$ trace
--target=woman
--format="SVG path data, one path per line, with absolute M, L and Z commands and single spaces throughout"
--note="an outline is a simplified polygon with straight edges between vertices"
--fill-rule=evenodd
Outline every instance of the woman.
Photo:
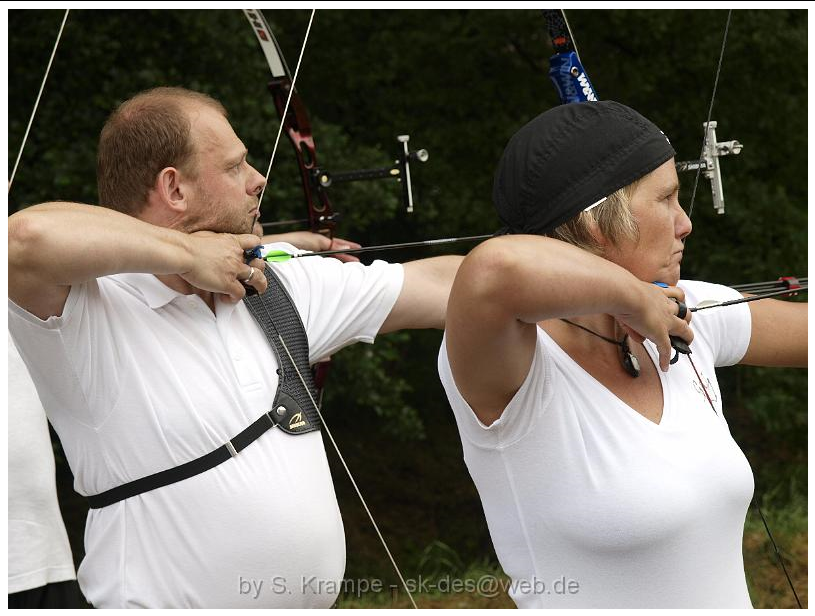
M 566 105 L 548 111 L 525 126 L 509 141 L 495 177 L 494 201 L 508 233 L 475 249 L 462 263 L 449 300 L 446 332 L 439 359 L 440 374 L 459 427 L 467 466 L 478 488 L 499 561 L 512 580 L 510 594 L 519 607 L 750 607 L 742 560 L 742 530 L 754 485 L 750 466 L 728 431 L 714 367 L 736 364 L 806 366 L 806 305 L 764 300 L 691 314 L 687 308 L 705 300 L 739 298 L 737 291 L 708 283 L 679 280 L 683 245 L 692 225 L 679 204 L 673 147 L 657 127 L 629 107 L 610 101 Z M 690 344 L 691 353 L 671 365 L 671 335 Z

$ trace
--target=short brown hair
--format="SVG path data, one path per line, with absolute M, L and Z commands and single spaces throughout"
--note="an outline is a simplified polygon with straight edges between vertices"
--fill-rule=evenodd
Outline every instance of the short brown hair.
M 591 233 L 592 227 L 596 229 L 616 247 L 625 238 L 636 242 L 639 237 L 639 230 L 631 210 L 631 202 L 640 180 L 636 180 L 632 183 L 619 189 L 607 197 L 605 201 L 590 210 L 582 212 L 567 222 L 562 224 L 546 235 L 572 244 L 601 257 L 603 250 L 595 236 Z
M 97 157 L 97 179 L 100 204 L 133 216 L 140 214 L 146 204 L 148 194 L 161 170 L 171 165 L 192 174 L 196 171 L 195 151 L 190 139 L 191 124 L 188 112 L 193 105 L 205 105 L 227 117 L 227 112 L 221 103 L 207 95 L 177 87 L 159 87 L 138 94 L 121 104 L 111 115 L 101 131 Z

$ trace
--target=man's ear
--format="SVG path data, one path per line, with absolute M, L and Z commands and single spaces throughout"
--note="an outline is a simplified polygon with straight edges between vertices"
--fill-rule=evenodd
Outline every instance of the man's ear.
M 169 211 L 170 218 L 184 213 L 188 206 L 186 188 L 182 180 L 182 172 L 178 169 L 174 167 L 166 167 L 159 172 L 154 188 L 156 196 Z

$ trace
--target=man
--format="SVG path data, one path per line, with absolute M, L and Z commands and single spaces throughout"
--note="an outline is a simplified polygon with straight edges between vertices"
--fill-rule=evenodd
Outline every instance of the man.
M 60 436 L 80 493 L 92 496 L 200 458 L 224 445 L 269 410 L 278 388 L 278 357 L 242 301 L 246 284 L 262 294 L 268 287 L 261 260 L 244 263 L 244 251 L 257 245 L 258 197 L 265 179 L 246 162 L 246 149 L 233 131 L 220 104 L 204 95 L 176 88 L 158 88 L 127 100 L 109 119 L 100 136 L 98 171 L 101 206 L 45 202 L 9 217 L 9 327 L 30 370 L 49 417 Z M 344 569 L 344 535 L 320 431 L 294 435 L 272 428 L 228 460 L 192 477 L 90 510 L 86 531 L 86 556 L 77 574 L 87 599 L 97 607 L 329 607 Z M 397 266 L 378 261 L 371 266 L 312 258 L 275 265 L 274 273 L 293 302 L 307 334 L 311 364 L 356 341 L 372 342 L 376 334 L 407 328 L 443 327 L 447 296 L 460 259 L 446 256 Z

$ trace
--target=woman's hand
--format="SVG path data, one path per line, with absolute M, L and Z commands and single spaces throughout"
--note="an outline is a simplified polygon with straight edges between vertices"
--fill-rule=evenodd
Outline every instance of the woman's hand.
M 628 312 L 613 315 L 632 339 L 638 342 L 649 339 L 656 345 L 659 356 L 660 369 L 667 373 L 672 353 L 671 336 L 677 336 L 689 344 L 693 341 L 693 332 L 689 326 L 693 314 L 684 304 L 685 296 L 684 291 L 677 287 L 662 287 L 641 281 L 639 289 L 639 300 L 633 309 Z

